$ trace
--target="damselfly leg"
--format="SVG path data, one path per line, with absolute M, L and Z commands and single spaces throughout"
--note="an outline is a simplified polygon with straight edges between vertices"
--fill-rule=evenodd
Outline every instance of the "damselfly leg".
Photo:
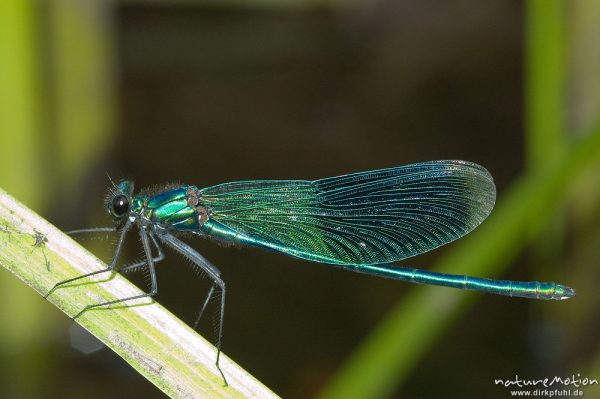
M 225 283 L 221 277 L 219 270 L 200 254 L 191 247 L 168 232 L 162 232 L 157 235 L 159 239 L 170 247 L 184 256 L 208 275 L 214 281 L 203 306 L 194 327 L 198 322 L 214 291 L 215 286 L 221 291 L 220 310 L 216 347 L 217 349 L 217 355 L 215 364 L 221 375 L 226 385 L 228 385 L 227 380 L 219 365 L 220 354 L 221 352 L 222 336 L 224 320 L 225 298 L 226 291 L 225 287 Z
M 147 261 L 147 266 L 150 273 L 151 283 L 151 288 L 150 292 L 138 295 L 90 305 L 88 305 L 81 310 L 78 314 L 73 317 L 73 321 L 85 312 L 91 309 L 101 307 L 108 306 L 132 300 L 140 299 L 148 297 L 153 297 L 158 291 L 156 275 L 153 257 L 152 256 L 149 243 L 148 234 L 144 228 L 140 228 L 140 236 L 143 246 Z
M 127 221 L 123 227 L 116 247 L 115 252 L 111 261 L 107 268 L 92 272 L 81 275 L 76 277 L 64 280 L 57 283 L 51 288 L 45 296 L 46 299 L 58 288 L 63 285 L 69 283 L 85 278 L 107 272 L 111 272 L 115 269 L 120 255 L 122 251 L 123 246 L 127 232 L 131 229 L 132 225 L 132 221 Z
M 135 262 L 131 264 L 126 265 L 120 269 L 119 267 L 119 272 L 124 274 L 144 269 L 148 267 L 148 260 L 140 260 L 142 261 Z M 152 233 L 148 233 L 149 236 L 152 242 L 158 253 L 157 257 L 153 257 L 152 260 L 155 264 L 163 260 L 164 260 L 165 256 L 164 252 L 158 243 L 156 239 Z
M 73 321 L 89 310 L 109 306 L 129 301 L 155 296 L 158 291 L 155 264 L 163 260 L 165 255 L 156 237 L 162 242 L 181 254 L 188 259 L 197 267 L 209 276 L 212 281 L 211 286 L 193 327 L 196 328 L 216 289 L 220 290 L 221 297 L 216 342 L 217 354 L 215 364 L 224 381 L 225 385 L 228 385 L 227 380 L 219 365 L 222 339 L 225 301 L 225 282 L 221 279 L 219 270 L 195 250 L 171 234 L 161 229 L 150 226 L 140 226 L 139 232 L 145 255 L 145 259 L 126 266 L 120 270 L 117 265 L 124 243 L 126 234 L 131 230 L 132 223 L 127 221 L 120 231 L 119 239 L 111 262 L 107 268 L 62 281 L 54 285 L 50 291 L 46 294 L 46 298 L 58 288 L 66 284 L 88 277 L 107 272 L 113 272 L 117 270 L 123 273 L 131 272 L 147 268 L 150 273 L 151 284 L 150 291 L 146 293 L 129 297 L 88 305 L 73 317 Z M 95 228 L 70 231 L 71 234 L 113 232 L 118 231 L 113 228 Z M 157 256 L 153 256 L 150 241 L 158 252 Z

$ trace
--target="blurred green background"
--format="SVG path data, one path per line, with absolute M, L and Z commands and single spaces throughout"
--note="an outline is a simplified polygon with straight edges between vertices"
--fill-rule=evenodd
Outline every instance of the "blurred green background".
M 0 186 L 63 229 L 109 225 L 102 203 L 108 181 L 106 174 L 134 179 L 138 187 L 177 180 L 202 186 L 243 179 L 311 179 L 434 159 L 466 159 L 483 165 L 496 177 L 498 203 L 489 220 L 465 239 L 406 262 L 402 265 L 508 279 L 557 281 L 577 288 L 576 299 L 549 303 L 417 286 L 347 272 L 258 250 L 222 248 L 200 240 L 192 244 L 221 269 L 228 288 L 223 351 L 272 389 L 285 398 L 507 398 L 510 390 L 494 384 L 494 379 L 532 379 L 575 376 L 600 379 L 599 313 L 600 250 L 600 3 L 593 0 L 532 0 L 370 1 L 280 0 L 179 1 L 7 0 L 0 2 Z M 108 349 L 99 347 L 63 314 L 0 267 L 0 398 L 164 398 L 162 394 Z M 189 323 L 202 302 L 207 282 L 196 278 L 178 255 L 172 254 L 158 267 L 159 301 Z M 114 243 L 90 239 L 83 243 L 107 261 Z M 136 238 L 125 248 L 129 259 L 142 255 Z M 600 397 L 600 389 L 584 387 L 585 398 Z M 202 334 L 210 338 L 213 330 L 209 317 Z M 81 341 L 89 341 L 88 355 L 79 350 Z

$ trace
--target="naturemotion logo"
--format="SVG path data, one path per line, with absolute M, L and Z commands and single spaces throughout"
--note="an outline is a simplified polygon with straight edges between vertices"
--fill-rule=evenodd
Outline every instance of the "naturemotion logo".
M 510 395 L 513 397 L 527 397 L 538 398 L 561 397 L 582 397 L 584 394 L 582 388 L 592 385 L 599 385 L 598 379 L 583 377 L 579 374 L 564 377 L 558 376 L 535 379 L 522 378 L 517 375 L 509 379 L 494 379 L 495 385 L 499 385 L 507 388 L 511 388 Z

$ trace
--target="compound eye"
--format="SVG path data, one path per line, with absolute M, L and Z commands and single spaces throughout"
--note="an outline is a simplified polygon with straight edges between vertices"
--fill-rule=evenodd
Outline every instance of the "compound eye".
M 129 202 L 127 197 L 123 195 L 119 195 L 113 199 L 111 213 L 112 211 L 113 216 L 118 217 L 118 218 L 123 216 L 128 212 L 129 208 Z

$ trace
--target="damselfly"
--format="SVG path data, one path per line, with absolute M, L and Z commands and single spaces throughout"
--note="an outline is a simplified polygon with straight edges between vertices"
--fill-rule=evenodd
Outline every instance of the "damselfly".
M 164 258 L 163 245 L 181 253 L 211 278 L 212 284 L 198 316 L 195 327 L 215 291 L 220 291 L 220 314 L 217 339 L 217 368 L 221 348 L 225 301 L 225 284 L 218 269 L 191 247 L 176 236 L 181 233 L 189 233 L 223 242 L 268 249 L 311 261 L 329 264 L 358 272 L 411 282 L 451 287 L 526 298 L 562 300 L 576 295 L 573 289 L 556 283 L 506 281 L 440 273 L 391 265 L 390 263 L 420 254 L 450 242 L 472 231 L 489 215 L 495 202 L 496 191 L 492 177 L 486 169 L 476 164 L 464 161 L 432 161 L 311 181 L 297 180 L 264 180 L 227 183 L 205 188 L 188 185 L 171 185 L 143 190 L 135 196 L 133 182 L 125 180 L 111 186 L 105 205 L 114 220 L 114 228 L 80 230 L 75 232 L 119 231 L 120 235 L 113 258 L 107 268 L 59 282 L 50 291 L 48 295 L 61 285 L 97 274 L 116 271 L 126 234 L 137 224 L 146 260 L 124 267 L 121 271 L 143 268 L 150 270 L 151 292 L 135 296 L 86 306 L 75 318 L 90 309 L 155 295 L 158 289 L 154 265 Z

